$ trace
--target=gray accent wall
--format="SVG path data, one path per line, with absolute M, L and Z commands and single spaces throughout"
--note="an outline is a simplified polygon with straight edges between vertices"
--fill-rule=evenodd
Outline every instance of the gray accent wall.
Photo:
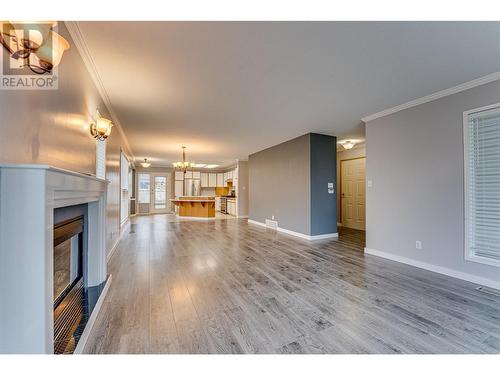
M 96 142 L 89 133 L 89 125 L 98 107 L 102 116 L 109 118 L 111 117 L 95 86 L 81 57 L 63 22 L 58 23 L 59 32 L 67 39 L 71 46 L 65 53 L 59 67 L 59 88 L 55 90 L 0 90 L 0 163 L 20 163 L 45 164 L 82 173 L 95 174 Z M 109 181 L 107 196 L 107 212 L 106 243 L 109 252 L 120 236 L 120 148 L 126 150 L 125 142 L 116 126 L 107 141 L 106 177 Z
M 264 223 L 266 219 L 271 219 L 273 215 L 278 222 L 280 227 L 293 231 L 309 235 L 311 222 L 310 217 L 310 134 L 302 136 L 253 154 L 249 156 L 249 219 Z
M 256 153 L 249 156 L 248 166 L 249 172 L 249 219 L 263 223 L 274 216 L 280 228 L 310 236 L 337 233 L 336 220 L 336 194 L 328 194 L 328 182 L 336 183 L 336 137 L 310 133 Z
M 367 148 L 367 180 L 372 181 L 373 186 L 367 189 L 367 208 L 366 212 L 367 248 L 483 278 L 500 282 L 500 268 L 464 260 L 464 189 L 463 112 L 472 109 L 500 102 L 500 80 L 490 83 L 370 121 L 366 124 Z M 415 247 L 415 240 L 422 241 L 423 249 L 418 251 Z
M 311 133 L 310 136 L 310 156 L 311 174 L 310 178 L 311 182 L 311 235 L 317 235 L 333 233 L 337 233 L 336 210 L 336 137 Z M 334 188 L 334 194 L 328 194 L 328 183 L 332 183 Z

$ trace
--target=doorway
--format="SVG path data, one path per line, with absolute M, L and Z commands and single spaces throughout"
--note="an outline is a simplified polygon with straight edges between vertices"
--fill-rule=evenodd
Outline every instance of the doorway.
M 365 204 L 365 173 L 366 157 L 341 160 L 341 169 L 340 173 L 341 185 L 341 223 L 343 227 L 361 230 L 365 231 L 365 213 L 366 209 Z
M 151 174 L 152 196 L 150 210 L 151 213 L 166 213 L 171 212 L 170 207 L 170 203 L 168 191 L 169 180 L 169 176 L 166 174 L 153 173 L 155 174 Z
M 138 183 L 137 189 L 138 193 L 137 200 L 137 208 L 138 214 L 147 215 L 147 214 L 170 213 L 172 212 L 172 205 L 170 199 L 172 194 L 171 179 L 171 173 L 146 173 L 140 172 L 137 176 Z

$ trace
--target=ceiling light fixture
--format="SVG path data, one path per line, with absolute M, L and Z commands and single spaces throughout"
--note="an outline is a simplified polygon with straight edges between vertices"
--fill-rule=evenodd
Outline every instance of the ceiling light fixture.
M 151 163 L 148 162 L 146 157 L 145 159 L 144 157 L 144 161 L 139 164 L 144 168 L 146 168 L 150 167 Z
M 185 153 L 186 146 L 182 146 L 183 153 L 183 161 L 181 162 L 174 162 L 173 165 L 175 169 L 183 171 L 185 174 L 187 170 L 192 168 L 193 166 L 194 165 L 190 162 L 186 162 L 186 158 Z
M 60 35 L 52 30 L 58 23 L 53 21 L 27 21 L 13 22 L 5 21 L 0 23 L 0 42 L 9 53 L 11 58 L 17 60 L 21 60 L 21 67 L 27 66 L 32 71 L 37 74 L 42 74 L 51 72 L 53 68 L 59 65 L 63 54 L 70 46 L 68 42 Z
M 206 165 L 205 168 L 211 169 L 219 167 L 219 165 L 215 164 L 208 164 L 210 165 Z
M 349 150 L 353 148 L 355 145 L 356 144 L 349 140 L 344 141 L 340 142 L 340 143 L 343 147 L 345 150 Z
M 90 124 L 90 132 L 92 136 L 98 140 L 103 141 L 111 134 L 111 129 L 113 125 L 111 120 L 109 120 L 100 116 L 99 112 L 97 112 L 97 119 L 95 123 Z
M 192 167 L 195 168 L 202 168 L 206 167 L 206 164 L 193 164 Z

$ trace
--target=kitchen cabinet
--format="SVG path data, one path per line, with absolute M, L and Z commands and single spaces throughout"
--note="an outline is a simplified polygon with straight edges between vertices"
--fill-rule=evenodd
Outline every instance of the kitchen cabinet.
M 201 173 L 200 177 L 201 181 L 201 187 L 203 188 L 210 187 L 209 182 L 209 174 L 207 173 Z
M 216 187 L 223 187 L 224 185 L 224 174 L 222 173 L 217 173 L 216 176 Z
M 175 181 L 174 192 L 175 197 L 179 197 L 184 195 L 183 194 L 184 181 Z
M 192 174 L 192 178 L 195 179 L 200 179 L 201 177 L 201 172 L 197 171 L 193 171 Z
M 220 212 L 221 208 L 221 198 L 219 197 L 215 197 L 215 210 Z
M 193 177 L 193 172 L 191 171 L 187 171 L 185 174 L 185 178 L 188 179 L 192 179 Z
M 182 171 L 175 171 L 175 180 L 177 181 L 182 180 L 184 179 L 184 175 Z
M 209 181 L 208 186 L 211 187 L 216 187 L 217 185 L 217 174 L 215 173 L 209 173 Z
M 228 199 L 227 202 L 227 213 L 231 215 L 236 216 L 236 200 L 230 199 Z

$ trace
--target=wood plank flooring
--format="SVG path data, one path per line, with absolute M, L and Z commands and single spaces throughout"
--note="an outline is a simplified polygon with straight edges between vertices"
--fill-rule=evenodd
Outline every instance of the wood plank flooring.
M 210 222 L 176 221 L 167 215 L 133 218 L 129 233 L 125 234 L 110 262 L 109 272 L 113 274 L 112 284 L 86 347 L 87 353 L 500 353 L 500 297 L 475 290 L 478 285 L 364 254 L 364 232 L 343 229 L 338 240 L 309 242 L 249 224 L 244 219 L 218 220 Z

